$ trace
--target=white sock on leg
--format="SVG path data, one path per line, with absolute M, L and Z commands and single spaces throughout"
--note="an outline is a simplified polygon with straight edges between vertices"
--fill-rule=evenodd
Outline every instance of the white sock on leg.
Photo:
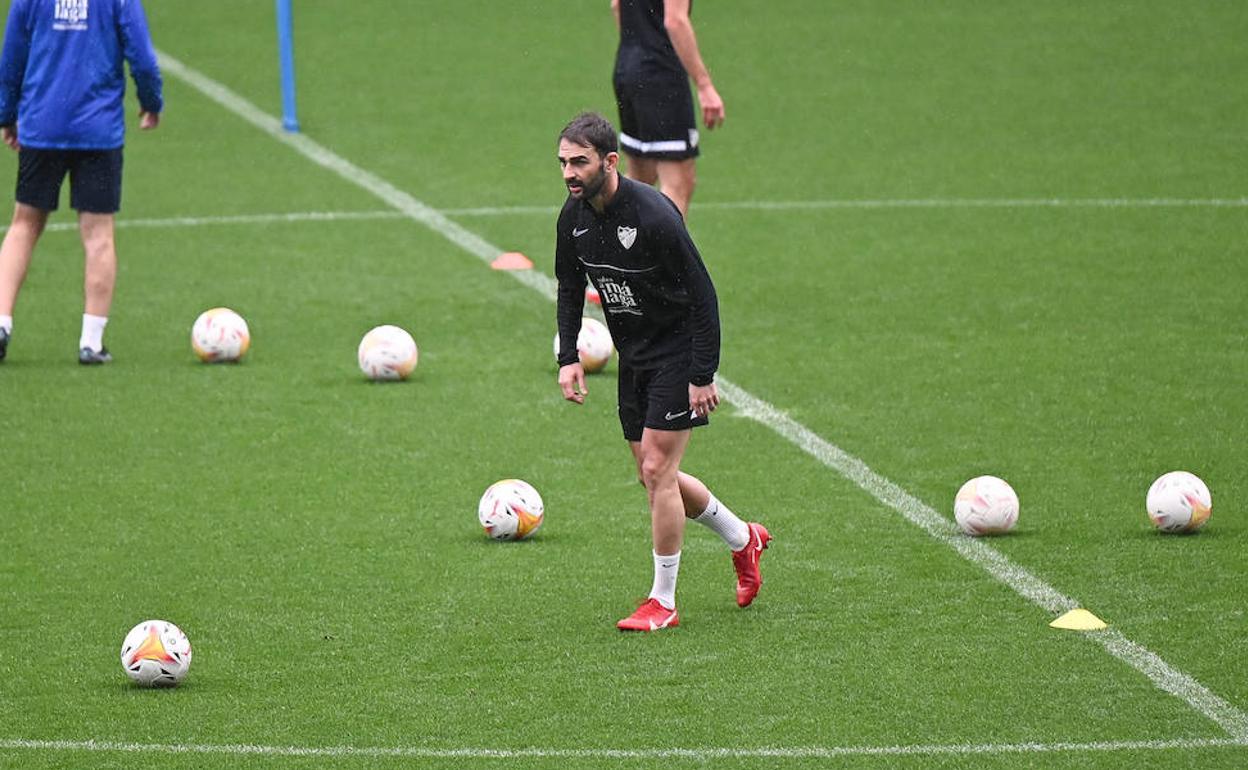
M 13 319 L 11 315 L 0 315 L 0 329 L 2 329 L 10 334 L 12 333 Z
M 746 523 L 739 518 L 716 498 L 714 494 L 710 494 L 707 509 L 692 520 L 708 527 L 718 534 L 733 551 L 739 551 L 749 543 L 749 529 Z
M 680 560 L 680 552 L 670 555 L 661 555 L 654 551 L 654 581 L 649 597 L 656 600 L 668 610 L 675 609 L 675 592 Z
M 103 346 L 102 340 L 105 327 L 108 321 L 108 317 L 83 314 L 82 329 L 79 345 L 80 348 L 88 348 L 97 352 L 101 350 Z

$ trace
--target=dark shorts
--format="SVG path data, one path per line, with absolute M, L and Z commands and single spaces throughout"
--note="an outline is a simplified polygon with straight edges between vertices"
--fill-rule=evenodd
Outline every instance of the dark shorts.
M 689 400 L 689 376 L 688 361 L 683 360 L 657 369 L 638 370 L 625 365 L 620 365 L 618 389 L 618 414 L 625 438 L 629 441 L 641 441 L 643 428 L 676 431 L 706 425 L 709 421 L 706 414 L 691 418 Z
M 697 126 L 692 96 L 687 78 L 623 78 L 618 76 L 613 80 L 620 120 L 620 145 L 626 153 L 633 156 L 666 160 L 681 160 L 699 156 Z
M 116 213 L 120 207 L 122 179 L 123 153 L 121 148 L 106 150 L 60 150 L 25 148 L 20 149 L 16 198 L 18 202 L 46 211 L 55 211 L 58 207 L 61 187 L 65 177 L 69 174 L 71 190 L 70 204 L 73 209 L 82 212 L 106 214 Z

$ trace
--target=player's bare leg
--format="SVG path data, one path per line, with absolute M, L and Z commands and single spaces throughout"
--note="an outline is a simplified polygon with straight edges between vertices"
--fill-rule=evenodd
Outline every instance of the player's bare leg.
M 50 213 L 22 203 L 17 203 L 11 224 L 0 246 L 0 315 L 12 316 L 16 298 L 27 272 L 35 246 L 46 225 Z
M 0 246 L 0 360 L 4 360 L 12 330 L 12 317 L 18 293 L 25 279 L 35 246 L 46 225 L 50 213 L 19 202 L 15 206 L 12 222 Z
M 685 509 L 678 480 L 679 465 L 689 441 L 691 430 L 675 431 L 662 431 L 646 428 L 640 442 L 629 442 L 650 502 L 655 576 L 650 596 L 634 614 L 620 621 L 617 626 L 623 630 L 649 631 L 678 626 L 679 621 L 675 606 L 675 592 L 685 520 Z
M 696 161 L 692 158 L 681 160 L 661 160 L 637 156 L 626 153 L 627 159 L 625 170 L 626 176 L 637 181 L 652 185 L 657 183 L 661 191 L 674 202 L 683 216 L 687 216 L 688 208 L 696 183 Z
M 683 217 L 687 218 L 689 206 L 696 184 L 696 160 L 691 158 L 680 160 L 657 160 L 657 173 L 659 181 L 659 189 L 676 204 Z
M 624 168 L 625 175 L 629 178 L 652 186 L 659 181 L 658 168 L 658 163 L 655 159 L 638 156 L 625 151 L 624 155 L 627 159 Z
M 652 523 L 652 535 L 655 549 L 658 554 L 674 554 L 680 551 L 683 539 L 685 511 L 678 480 L 679 466 L 691 435 L 691 430 L 673 431 L 646 429 L 642 433 L 640 467 L 642 481 L 646 488 L 650 503 Z
M 85 256 L 84 287 L 84 313 L 108 317 L 114 293 L 117 268 L 117 259 L 114 236 L 114 215 L 85 212 L 79 212 L 79 228 Z
M 113 299 L 117 268 L 117 259 L 114 236 L 114 214 L 79 212 L 79 228 L 85 257 L 84 280 L 84 310 L 82 334 L 80 338 L 80 362 L 86 364 L 107 363 L 111 358 L 103 346 L 103 334 Z

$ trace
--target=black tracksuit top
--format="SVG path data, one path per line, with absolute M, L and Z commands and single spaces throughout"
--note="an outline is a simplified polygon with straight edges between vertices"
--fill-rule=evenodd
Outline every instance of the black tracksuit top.
M 555 269 L 558 285 L 557 318 L 561 344 L 558 359 L 560 366 L 577 361 L 576 342 L 581 322 L 587 277 L 598 290 L 606 320 L 622 364 L 636 369 L 654 369 L 688 360 L 691 384 L 709 385 L 719 365 L 720 331 L 716 291 L 676 205 L 654 188 L 620 176 L 618 189 L 600 216 L 586 201 L 569 196 L 558 218 Z

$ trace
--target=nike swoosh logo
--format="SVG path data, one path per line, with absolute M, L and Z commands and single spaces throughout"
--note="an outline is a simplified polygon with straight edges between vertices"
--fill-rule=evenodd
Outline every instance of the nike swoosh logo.
M 675 414 L 668 412 L 665 415 L 665 420 L 670 421 L 687 414 L 689 410 L 685 410 Z
M 589 228 L 580 229 L 574 228 L 572 232 L 573 237 L 579 237 L 589 231 Z

